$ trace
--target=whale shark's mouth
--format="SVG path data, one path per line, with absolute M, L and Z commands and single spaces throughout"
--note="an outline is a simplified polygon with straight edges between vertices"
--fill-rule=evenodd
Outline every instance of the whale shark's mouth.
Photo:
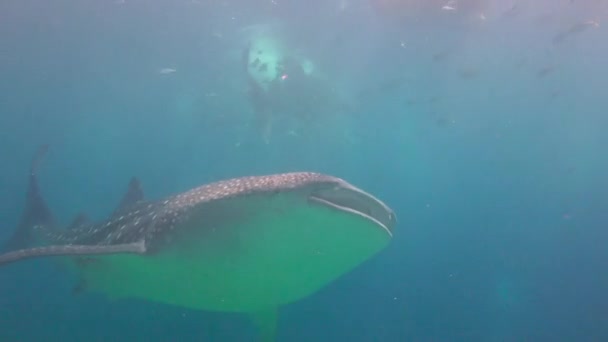
M 384 203 L 370 194 L 347 183 L 343 182 L 339 183 L 330 187 L 324 187 L 319 189 L 315 189 L 309 196 L 309 201 L 323 205 L 352 214 L 360 216 L 371 221 L 381 227 L 391 236 L 393 235 L 393 229 L 396 223 L 396 216 L 392 210 Z

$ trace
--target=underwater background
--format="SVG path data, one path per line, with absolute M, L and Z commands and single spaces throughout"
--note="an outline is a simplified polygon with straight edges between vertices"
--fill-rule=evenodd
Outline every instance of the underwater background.
M 160 198 L 207 182 L 248 175 L 307 170 L 336 175 L 376 195 L 394 209 L 399 220 L 393 241 L 385 250 L 315 294 L 281 309 L 278 341 L 608 341 L 607 263 L 608 257 L 608 159 L 606 155 L 608 119 L 608 1 L 596 0 L 427 0 L 222 1 L 200 0 L 3 0 L 0 9 L 0 241 L 8 239 L 19 220 L 23 206 L 30 160 L 40 144 L 50 144 L 50 152 L 39 173 L 42 191 L 55 215 L 66 225 L 81 211 L 98 220 L 109 214 L 120 199 L 131 176 L 139 176 L 148 198 Z M 246 315 L 195 311 L 132 299 L 111 299 L 99 294 L 73 294 L 75 280 L 50 260 L 33 260 L 0 269 L 0 341 L 255 341 L 256 331 Z M 260 118 L 252 106 L 242 55 L 254 32 L 286 40 L 291 50 L 311 60 L 320 76 L 319 86 L 285 92 L 280 117 Z M 327 99 L 307 95 L 321 88 Z

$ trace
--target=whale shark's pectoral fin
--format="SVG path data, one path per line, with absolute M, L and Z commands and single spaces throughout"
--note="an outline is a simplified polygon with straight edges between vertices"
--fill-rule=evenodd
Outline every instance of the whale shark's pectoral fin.
M 252 318 L 260 334 L 259 341 L 264 342 L 275 342 L 276 340 L 278 321 L 278 308 L 275 307 L 253 313 L 252 314 Z
M 141 241 L 133 243 L 111 245 L 55 245 L 23 249 L 0 254 L 0 265 L 2 265 L 30 258 L 40 257 L 59 256 L 84 255 L 117 254 L 144 254 L 146 251 L 145 241 Z

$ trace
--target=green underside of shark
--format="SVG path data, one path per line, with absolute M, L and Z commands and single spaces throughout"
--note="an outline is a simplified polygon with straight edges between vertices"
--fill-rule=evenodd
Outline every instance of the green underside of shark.
M 232 217 L 226 225 L 215 219 L 210 224 L 216 229 L 191 229 L 190 232 L 204 232 L 204 234 L 185 234 L 155 255 L 115 255 L 101 256 L 79 268 L 88 290 L 102 292 L 114 298 L 133 297 L 189 308 L 215 311 L 252 313 L 266 340 L 273 340 L 276 316 L 272 313 L 279 307 L 310 295 L 369 258 L 388 244 L 390 236 L 372 221 L 315 203 L 309 203 L 295 194 L 288 193 L 269 197 L 257 196 L 242 200 L 234 200 L 222 204 L 223 209 L 213 208 L 215 212 L 231 213 L 241 217 L 235 221 Z
M 80 267 L 88 289 L 103 291 L 114 297 L 137 297 L 195 309 L 240 312 L 254 312 L 287 304 L 311 294 L 370 257 L 388 244 L 390 237 L 383 229 L 366 219 L 315 203 L 308 203 L 293 193 L 270 196 L 254 196 L 242 201 L 237 199 L 222 203 L 224 214 L 238 216 L 227 219 L 228 223 L 223 225 L 220 219 L 209 222 L 212 227 L 197 227 L 176 238 L 166 247 L 154 255 L 116 255 L 100 256 Z

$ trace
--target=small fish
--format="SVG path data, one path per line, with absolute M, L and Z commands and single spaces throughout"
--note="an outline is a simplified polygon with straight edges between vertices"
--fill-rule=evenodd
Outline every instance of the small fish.
M 538 78 L 543 78 L 548 75 L 552 73 L 556 70 L 556 66 L 546 66 L 542 68 L 536 74 Z
M 173 68 L 163 68 L 159 70 L 159 73 L 164 75 L 169 74 L 175 73 L 177 70 Z
M 593 20 L 589 20 L 584 22 L 576 24 L 572 26 L 568 29 L 564 31 L 557 34 L 553 39 L 553 44 L 556 45 L 561 43 L 569 37 L 574 35 L 579 34 L 585 31 L 589 28 L 599 28 L 599 23 Z
M 445 50 L 438 52 L 432 55 L 432 60 L 435 62 L 440 62 L 445 60 L 451 55 L 453 50 L 451 49 L 445 49 Z
M 468 69 L 464 69 L 460 70 L 459 74 L 460 78 L 467 80 L 473 79 L 477 77 L 479 75 L 479 71 L 475 69 L 471 68 L 466 68 Z
M 504 18 L 513 18 L 519 15 L 521 11 L 521 10 L 516 3 L 514 5 L 504 12 L 503 12 L 501 16 Z

